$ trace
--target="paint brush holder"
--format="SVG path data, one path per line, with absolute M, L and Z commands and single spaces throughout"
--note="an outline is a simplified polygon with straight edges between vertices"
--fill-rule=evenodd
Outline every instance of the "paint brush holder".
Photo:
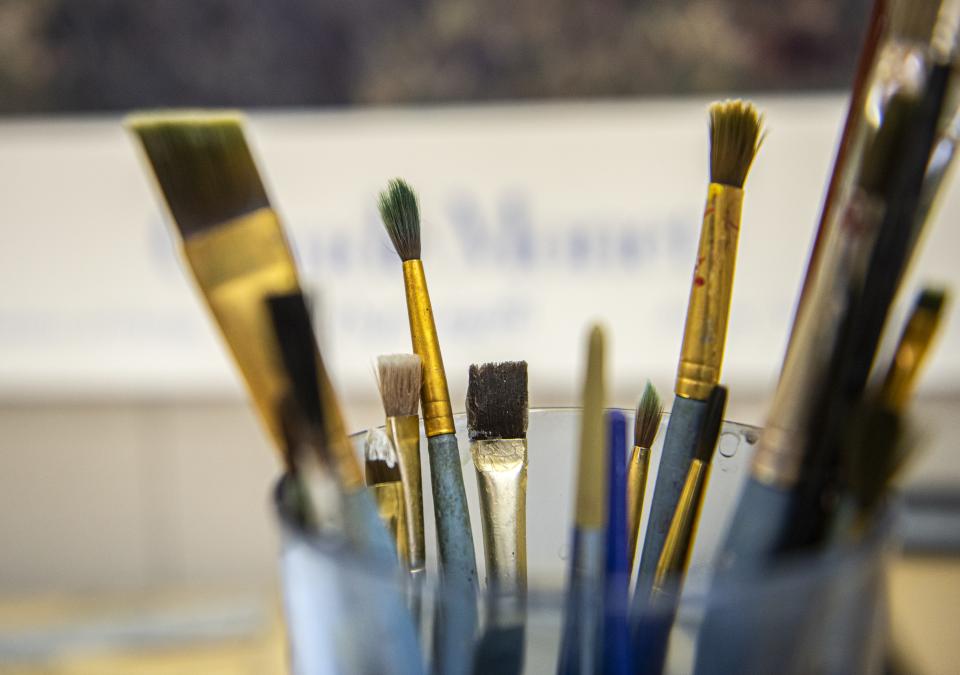
M 713 639 L 737 645 L 737 653 L 730 655 L 738 672 L 777 672 L 870 673 L 882 670 L 887 626 L 882 577 L 893 543 L 892 517 L 887 513 L 860 545 L 804 556 L 749 578 L 715 583 L 714 562 L 748 473 L 759 429 L 726 421 L 719 440 L 689 568 L 670 638 L 665 673 L 692 673 L 700 624 L 707 611 L 721 620 Z M 458 599 L 438 585 L 433 508 L 425 437 L 421 442 L 428 571 L 423 584 L 414 586 L 404 574 L 359 558 L 335 539 L 307 534 L 298 524 L 296 485 L 287 476 L 277 485 L 276 504 L 282 531 L 281 568 L 285 608 L 294 670 L 297 674 L 378 672 L 384 673 L 417 672 L 393 652 L 393 621 L 407 621 L 418 634 L 424 661 L 421 672 L 430 672 L 435 610 L 443 600 L 447 623 L 457 611 Z M 563 624 L 564 590 L 568 578 L 580 413 L 577 409 L 531 409 L 528 430 L 527 545 L 528 585 L 522 633 L 504 637 L 507 652 L 522 644 L 522 665 L 513 672 L 556 673 Z M 471 672 L 474 647 L 482 641 L 487 620 L 483 595 L 485 572 L 477 486 L 464 414 L 455 417 L 481 584 L 480 618 L 474 644 L 463 641 L 462 672 Z M 653 449 L 640 537 L 642 543 L 666 422 L 665 418 Z M 416 616 L 397 614 L 397 597 L 404 608 L 414 608 Z M 359 455 L 367 433 L 352 436 Z M 639 625 L 656 620 L 656 616 L 644 616 Z M 632 430 L 633 411 L 624 411 Z

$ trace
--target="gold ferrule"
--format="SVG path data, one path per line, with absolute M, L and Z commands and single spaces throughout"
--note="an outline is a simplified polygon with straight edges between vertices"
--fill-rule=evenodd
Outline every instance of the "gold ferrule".
M 880 394 L 882 404 L 890 411 L 903 412 L 915 389 L 920 369 L 932 343 L 939 321 L 939 315 L 932 311 L 920 309 L 913 314 L 908 322 L 894 356 L 893 362 L 882 386 Z
M 676 395 L 705 401 L 720 378 L 734 275 L 743 197 L 743 189 L 715 183 L 710 183 L 690 293 L 675 391 Z
M 691 464 L 674 513 L 655 573 L 653 588 L 658 591 L 663 591 L 673 584 L 680 582 L 688 567 L 709 474 L 710 465 L 695 458 Z
M 413 350 L 422 360 L 421 406 L 424 426 L 427 438 L 455 432 L 451 403 L 435 324 L 425 277 L 421 260 L 409 260 L 402 263 L 410 328 Z
M 406 523 L 403 504 L 401 481 L 373 484 L 370 489 L 377 505 L 380 518 L 395 543 L 399 560 L 403 563 L 408 559 Z
M 409 570 L 416 571 L 424 568 L 426 558 L 423 512 L 422 473 L 421 474 L 419 419 L 417 415 L 396 417 L 388 417 L 386 421 L 386 432 L 397 452 L 403 486 L 403 497 L 407 539 L 406 547 L 407 553 L 406 562 Z
M 628 529 L 628 552 L 631 571 L 635 558 L 646 485 L 649 469 L 650 449 L 638 446 L 634 446 L 628 469 L 627 480 L 627 507 Z
M 523 592 L 526 586 L 526 503 L 527 467 L 527 441 L 523 439 L 477 440 L 470 444 L 477 477 L 481 506 L 481 516 L 488 585 L 498 595 L 509 595 Z
M 282 455 L 283 437 L 277 403 L 287 390 L 287 379 L 278 351 L 274 330 L 264 299 L 269 294 L 288 293 L 299 288 L 295 265 L 276 214 L 272 209 L 263 208 L 254 212 L 192 236 L 183 242 L 183 254 L 243 377 L 247 389 L 269 434 Z

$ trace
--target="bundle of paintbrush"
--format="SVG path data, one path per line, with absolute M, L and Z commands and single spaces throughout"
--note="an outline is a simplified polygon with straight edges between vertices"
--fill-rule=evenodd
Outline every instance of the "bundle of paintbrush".
M 526 361 L 476 364 L 467 372 L 466 431 L 476 480 L 485 583 L 480 584 L 461 453 L 421 252 L 419 200 L 407 182 L 393 179 L 379 198 L 379 212 L 401 264 L 413 353 L 378 357 L 375 370 L 386 423 L 364 436 L 361 462 L 343 420 L 282 226 L 266 195 L 237 115 L 141 115 L 131 120 L 181 238 L 185 260 L 243 377 L 266 430 L 279 449 L 286 473 L 278 493 L 296 537 L 288 552 L 293 569 L 325 598 L 320 608 L 288 592 L 289 614 L 315 627 L 309 650 L 295 650 L 297 672 L 522 673 L 532 606 L 527 580 L 528 388 Z M 713 571 L 714 586 L 748 588 L 787 560 L 837 550 L 869 539 L 898 470 L 916 447 L 904 415 L 943 310 L 944 292 L 927 289 L 919 296 L 884 373 L 874 373 L 890 310 L 955 149 L 959 116 L 955 96 L 948 95 L 958 17 L 951 3 L 877 0 L 780 378 L 749 474 Z M 720 382 L 746 179 L 763 138 L 763 116 L 747 101 L 726 101 L 710 106 L 710 180 L 693 271 L 671 412 L 660 448 L 654 455 L 662 414 L 661 398 L 648 382 L 636 410 L 629 444 L 627 415 L 606 409 L 605 331 L 595 324 L 589 334 L 577 443 L 572 530 L 556 670 L 561 673 L 662 673 L 680 609 L 728 394 Z M 810 628 L 813 609 L 849 602 L 820 589 L 778 635 L 764 633 L 762 601 L 722 613 L 708 605 L 698 641 L 697 672 L 750 671 L 752 642 L 762 642 L 784 667 L 797 665 L 790 650 Z M 428 538 L 425 525 L 421 436 L 425 437 L 438 559 L 431 601 L 426 603 Z M 316 565 L 321 548 L 336 564 Z

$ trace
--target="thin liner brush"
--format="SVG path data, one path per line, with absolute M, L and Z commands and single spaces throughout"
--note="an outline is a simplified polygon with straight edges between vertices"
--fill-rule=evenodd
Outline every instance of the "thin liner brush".
M 241 115 L 233 113 L 200 112 L 142 114 L 129 117 L 125 124 L 138 138 L 182 241 L 182 253 L 231 352 L 263 422 L 276 447 L 282 452 L 283 438 L 276 403 L 286 390 L 287 378 L 276 355 L 277 346 L 263 300 L 267 294 L 288 292 L 300 288 L 295 265 L 276 212 L 271 206 L 244 135 Z M 356 480 L 363 482 L 358 470 Z
M 528 382 L 526 361 L 478 364 L 470 365 L 466 400 L 467 422 L 480 499 L 482 528 L 487 575 L 487 624 L 478 646 L 474 662 L 474 673 L 496 673 L 505 675 L 522 672 L 527 578 L 526 557 L 526 518 Z
M 672 518 L 666 542 L 659 560 L 649 602 L 649 619 L 645 621 L 635 646 L 634 657 L 638 672 L 653 675 L 661 674 L 665 664 L 670 632 L 676 616 L 684 578 L 689 566 L 700 516 L 708 485 L 712 460 L 721 430 L 727 397 L 727 388 L 718 385 L 711 391 L 702 427 L 699 431 L 696 452 L 689 468 L 677 506 Z
M 406 563 L 412 575 L 421 576 L 425 573 L 426 549 L 424 531 L 420 450 L 419 418 L 418 413 L 421 382 L 421 358 L 414 354 L 381 355 L 377 360 L 377 381 L 386 416 L 385 429 L 396 450 L 401 477 L 407 536 L 406 548 L 408 553 Z
M 583 388 L 581 426 L 577 475 L 577 491 L 568 583 L 564 612 L 564 623 L 558 667 L 559 675 L 590 674 L 600 665 L 600 647 L 597 641 L 600 624 L 604 554 L 604 531 L 606 520 L 606 483 L 607 479 L 604 416 L 605 386 L 604 364 L 605 334 L 601 325 L 594 325 L 590 330 L 587 362 Z
M 606 551 L 604 578 L 605 591 L 603 625 L 603 669 L 604 675 L 627 675 L 631 674 L 630 633 L 628 620 L 630 573 L 628 550 L 627 514 L 626 417 L 620 410 L 609 410 L 606 415 L 608 465 Z
M 390 534 L 396 549 L 398 561 L 406 567 L 409 559 L 407 527 L 404 505 L 404 499 L 400 465 L 393 443 L 382 429 L 370 429 L 365 440 L 365 470 L 366 482 L 377 506 L 380 518 L 385 528 Z
M 752 104 L 741 101 L 727 101 L 710 105 L 710 182 L 691 287 L 675 390 L 676 395 L 667 428 L 656 480 L 637 578 L 633 609 L 635 613 L 641 612 L 651 589 L 656 568 L 673 514 L 696 446 L 698 431 L 702 425 L 708 396 L 719 380 L 724 350 L 732 290 L 745 180 L 762 140 L 762 117 Z
M 661 400 L 653 384 L 647 381 L 644 391 L 636 411 L 634 423 L 634 445 L 628 467 L 627 488 L 627 519 L 629 569 L 633 571 L 635 559 L 646 486 L 648 478 L 651 449 L 659 429 L 663 410 Z
M 441 599 L 440 616 L 435 624 L 433 671 L 451 675 L 468 672 L 472 664 L 469 655 L 477 620 L 476 598 L 477 584 L 476 558 L 447 383 L 420 252 L 420 216 L 416 195 L 406 182 L 396 178 L 379 197 L 379 210 L 389 237 L 401 259 L 413 350 L 422 360 L 421 410 L 428 443 L 428 450 L 442 581 L 446 589 Z

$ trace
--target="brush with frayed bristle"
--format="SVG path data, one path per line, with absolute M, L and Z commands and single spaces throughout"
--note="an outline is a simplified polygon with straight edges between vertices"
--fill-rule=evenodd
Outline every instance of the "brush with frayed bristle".
M 174 221 L 184 238 L 270 205 L 253 157 L 245 139 L 241 115 L 220 113 L 168 114 L 133 115 L 125 123 L 138 138 L 150 163 Z
M 412 416 L 418 414 L 422 376 L 422 360 L 417 354 L 394 354 L 378 356 L 377 361 L 377 379 L 386 417 L 394 417 Z
M 398 178 L 390 181 L 387 190 L 380 194 L 378 206 L 384 225 L 398 255 L 404 261 L 421 258 L 420 221 L 418 201 L 415 192 L 404 180 Z
M 471 440 L 516 439 L 526 438 L 528 415 L 528 384 L 527 363 L 523 361 L 478 364 L 470 365 L 466 405 L 469 434 Z
M 634 430 L 634 446 L 642 448 L 651 448 L 659 428 L 663 410 L 662 402 L 656 389 L 651 382 L 647 381 L 644 391 L 636 410 Z
M 375 485 L 383 483 L 397 482 L 401 481 L 401 471 L 397 454 L 392 442 L 382 429 L 371 429 L 368 433 L 365 444 L 365 475 L 367 485 Z
M 742 188 L 750 168 L 763 139 L 762 127 L 763 117 L 753 104 L 739 100 L 733 100 L 711 104 L 710 111 L 711 156 L 710 165 L 711 182 L 735 187 Z

